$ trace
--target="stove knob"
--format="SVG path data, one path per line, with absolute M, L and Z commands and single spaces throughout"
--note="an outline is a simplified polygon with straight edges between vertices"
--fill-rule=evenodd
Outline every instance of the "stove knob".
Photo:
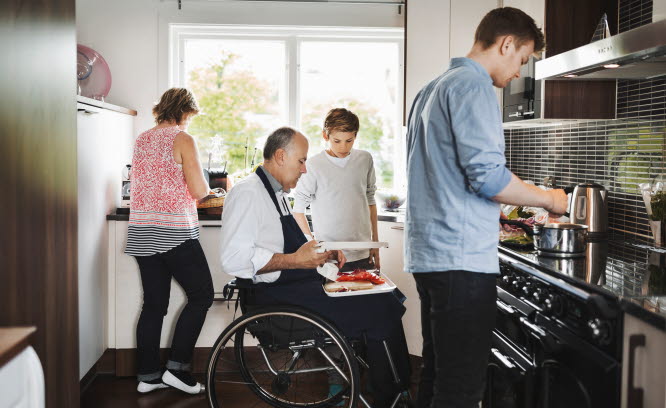
M 501 278 L 501 286 L 506 288 L 510 286 L 514 278 L 512 275 L 506 275 Z
M 520 277 L 516 277 L 513 281 L 511 286 L 513 290 L 518 291 L 521 289 L 524 281 L 524 278 Z
M 551 294 L 546 296 L 543 306 L 545 311 L 557 317 L 564 315 L 564 307 L 559 295 Z
M 608 323 L 602 320 L 596 318 L 588 321 L 588 327 L 590 331 L 591 337 L 596 341 L 601 344 L 608 344 L 610 341 L 610 329 Z
M 536 288 L 532 294 L 532 300 L 538 305 L 543 303 L 545 298 L 545 292 L 544 290 L 540 288 Z
M 528 281 L 523 285 L 522 290 L 523 295 L 527 298 L 529 298 L 529 296 L 532 291 L 533 283 Z

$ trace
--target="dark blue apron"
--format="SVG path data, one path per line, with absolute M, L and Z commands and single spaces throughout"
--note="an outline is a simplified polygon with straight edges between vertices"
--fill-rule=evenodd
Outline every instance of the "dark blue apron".
M 331 321 L 348 337 L 358 338 L 365 334 L 369 339 L 377 340 L 392 337 L 398 329 L 402 331 L 401 318 L 406 310 L 402 304 L 405 298 L 399 290 L 388 293 L 334 298 L 326 295 L 322 286 L 324 279 L 315 269 L 291 269 L 282 271 L 279 278 L 275 282 L 254 284 L 254 302 L 258 305 L 268 305 L 275 304 L 300 306 L 311 310 Z M 308 241 L 288 208 L 288 204 L 284 198 L 282 203 L 288 215 L 283 215 L 275 193 L 261 166 L 256 172 L 273 202 L 280 217 L 284 241 L 284 254 L 294 253 Z

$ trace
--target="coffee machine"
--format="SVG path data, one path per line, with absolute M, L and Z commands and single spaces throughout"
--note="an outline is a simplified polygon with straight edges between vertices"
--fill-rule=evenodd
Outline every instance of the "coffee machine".
M 593 183 L 583 183 L 576 186 L 573 191 L 570 208 L 570 218 L 572 223 L 584 225 L 588 225 L 588 235 L 591 237 L 601 237 L 606 235 L 608 231 L 608 215 L 607 190 L 601 185 Z

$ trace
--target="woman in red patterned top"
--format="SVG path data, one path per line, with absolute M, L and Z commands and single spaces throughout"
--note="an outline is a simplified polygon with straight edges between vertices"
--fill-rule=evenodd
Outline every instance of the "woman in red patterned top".
M 136 330 L 138 362 L 138 391 L 143 393 L 170 386 L 192 394 L 204 392 L 203 385 L 195 381 L 190 374 L 193 350 L 213 298 L 213 288 L 211 274 L 199 240 L 199 229 L 196 200 L 205 197 L 209 190 L 199 159 L 195 139 L 186 132 L 190 119 L 200 112 L 195 98 L 186 88 L 172 88 L 165 92 L 153 110 L 157 126 L 142 133 L 136 140 L 132 164 L 130 215 L 126 253 L 135 257 L 139 266 L 143 290 L 143 306 Z M 186 292 L 188 302 L 178 318 L 171 346 L 171 354 L 164 372 L 160 365 L 159 352 L 162 323 L 168 307 L 172 276 Z

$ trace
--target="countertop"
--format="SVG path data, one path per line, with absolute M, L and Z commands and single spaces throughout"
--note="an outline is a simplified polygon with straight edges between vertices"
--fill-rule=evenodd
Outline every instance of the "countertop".
M 0 367 L 1 367 L 23 351 L 27 347 L 29 346 L 29 341 L 32 334 L 36 331 L 36 327 L 5 327 L 0 329 Z
M 656 248 L 646 243 L 636 241 L 626 235 L 611 235 L 608 239 L 589 243 L 585 257 L 564 259 L 539 256 L 535 251 L 501 247 L 499 251 L 540 267 L 547 272 L 583 287 L 599 290 L 617 297 L 623 310 L 661 329 L 666 331 L 666 248 Z
M 378 221 L 404 223 L 405 214 L 403 209 L 396 212 L 380 211 L 378 213 Z M 108 215 L 106 219 L 110 221 L 129 221 L 129 214 L 127 209 L 116 209 L 115 211 Z M 199 213 L 199 221 L 221 221 L 221 215 L 209 215 L 200 210 Z M 310 219 L 309 213 L 305 215 Z

